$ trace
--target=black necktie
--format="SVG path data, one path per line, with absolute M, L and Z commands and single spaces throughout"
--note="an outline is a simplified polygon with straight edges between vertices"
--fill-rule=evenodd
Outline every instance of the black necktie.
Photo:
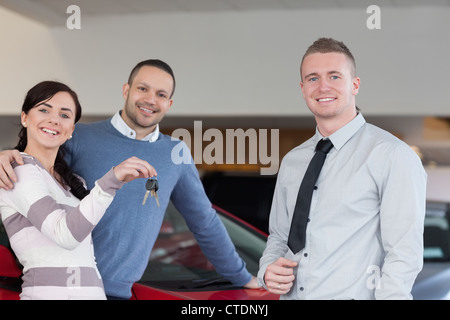
M 321 170 L 327 154 L 331 150 L 333 146 L 332 142 L 328 139 L 321 139 L 317 144 L 315 151 L 316 151 L 308 167 L 301 184 L 297 198 L 288 239 L 288 245 L 291 250 L 296 253 L 304 248 L 305 244 L 306 230 L 309 213 L 310 210 L 311 200 L 315 184 Z

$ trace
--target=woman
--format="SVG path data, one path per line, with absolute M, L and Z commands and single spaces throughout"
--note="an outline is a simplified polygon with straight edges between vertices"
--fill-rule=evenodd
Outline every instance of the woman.
M 81 118 L 81 107 L 76 94 L 67 86 L 58 82 L 46 81 L 38 84 L 29 90 L 24 102 L 21 115 L 22 128 L 19 134 L 19 142 L 16 147 L 22 154 L 24 161 L 23 165 L 14 164 L 14 170 L 19 180 L 12 190 L 0 190 L 0 211 L 3 223 L 10 239 L 11 245 L 23 267 L 23 281 L 21 299 L 106 299 L 101 278 L 96 266 L 91 235 L 91 231 L 99 221 L 112 201 L 116 191 L 125 183 L 138 178 L 146 178 L 157 175 L 155 169 L 145 161 L 134 157 L 130 158 L 113 168 L 97 181 L 94 188 L 88 192 L 80 178 L 73 173 L 64 160 L 63 143 L 70 138 L 76 123 Z

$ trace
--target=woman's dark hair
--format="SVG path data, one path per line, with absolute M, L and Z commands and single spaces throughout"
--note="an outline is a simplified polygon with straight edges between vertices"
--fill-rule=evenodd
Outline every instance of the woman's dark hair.
M 62 83 L 54 81 L 44 81 L 39 83 L 29 90 L 26 96 L 21 110 L 26 114 L 33 108 L 46 102 L 59 92 L 66 92 L 70 94 L 76 106 L 75 123 L 78 122 L 81 117 L 82 111 L 77 95 L 70 87 Z M 69 186 L 72 194 L 81 200 L 89 193 L 84 186 L 81 180 L 73 172 L 64 159 L 65 153 L 64 146 L 60 146 L 55 161 L 54 168 L 55 172 L 59 174 L 63 181 L 62 182 Z M 18 135 L 20 140 L 15 148 L 23 153 L 27 145 L 27 129 L 23 126 Z

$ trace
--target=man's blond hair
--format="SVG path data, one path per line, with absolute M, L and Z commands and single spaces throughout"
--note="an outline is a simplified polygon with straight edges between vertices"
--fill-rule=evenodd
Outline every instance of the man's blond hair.
M 300 71 L 300 76 L 301 74 L 303 62 L 306 57 L 311 54 L 318 53 L 328 53 L 335 52 L 344 54 L 348 59 L 350 63 L 351 67 L 351 73 L 352 77 L 356 77 L 356 63 L 354 58 L 352 54 L 348 48 L 343 42 L 330 38 L 320 38 L 314 42 L 307 50 L 304 55 L 301 62 Z

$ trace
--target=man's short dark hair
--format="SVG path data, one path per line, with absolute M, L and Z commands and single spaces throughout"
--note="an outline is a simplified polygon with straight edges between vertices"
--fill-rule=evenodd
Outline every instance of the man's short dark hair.
M 176 85 L 174 74 L 172 68 L 166 63 L 158 59 L 148 59 L 150 60 L 145 60 L 140 62 L 133 68 L 131 72 L 128 81 L 128 85 L 129 83 L 130 87 L 133 81 L 140 69 L 144 66 L 150 66 L 158 68 L 166 72 L 172 77 L 173 81 L 173 87 L 172 92 L 170 96 L 170 99 L 173 95 L 175 90 L 175 83 Z

